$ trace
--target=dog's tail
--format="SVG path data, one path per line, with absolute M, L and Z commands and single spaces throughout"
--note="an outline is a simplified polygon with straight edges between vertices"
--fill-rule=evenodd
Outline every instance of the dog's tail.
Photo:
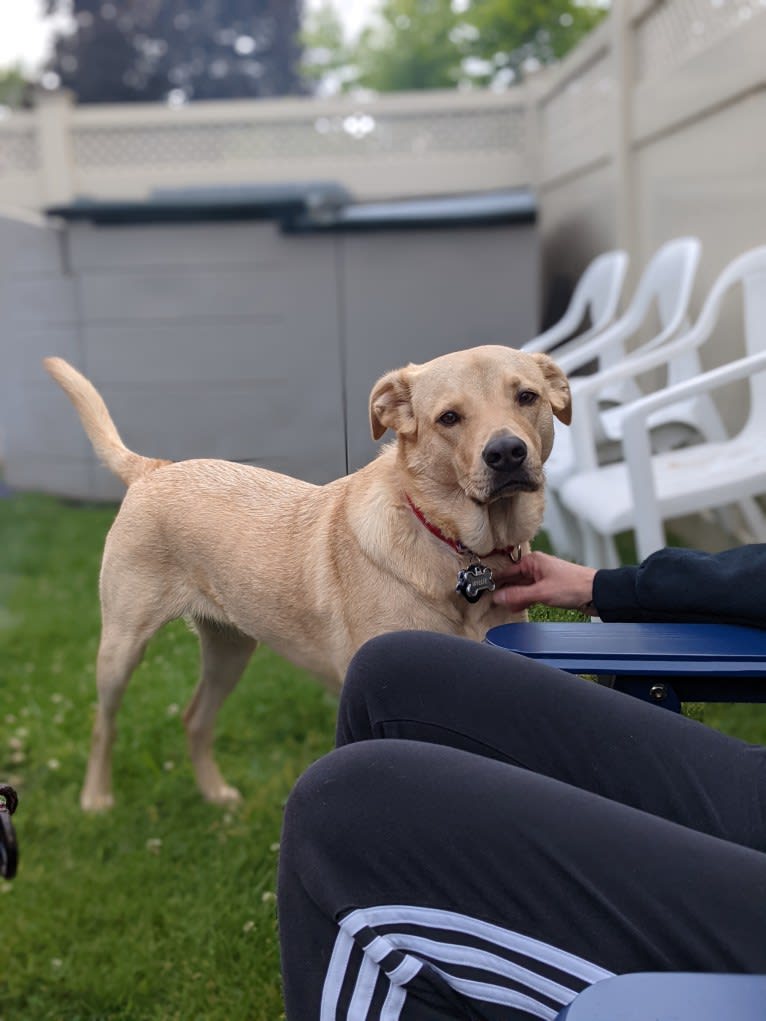
M 158 468 L 173 463 L 166 460 L 147 458 L 131 451 L 124 444 L 112 420 L 104 401 L 93 385 L 82 375 L 64 360 L 58 357 L 48 357 L 43 360 L 44 367 L 65 392 L 77 411 L 84 429 L 90 440 L 99 459 L 108 468 L 128 486 Z

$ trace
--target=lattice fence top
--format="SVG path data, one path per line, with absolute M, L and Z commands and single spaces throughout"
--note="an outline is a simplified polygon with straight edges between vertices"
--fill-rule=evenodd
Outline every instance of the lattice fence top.
M 36 170 L 40 162 L 36 135 L 33 127 L 17 127 L 13 125 L 0 123 L 0 177 L 7 175 L 15 175 Z
M 608 53 L 595 60 L 588 66 L 578 71 L 577 75 L 568 80 L 544 102 L 543 111 L 545 135 L 559 145 L 561 140 L 579 132 L 585 119 L 591 122 L 606 121 L 610 115 L 614 98 L 614 69 Z
M 634 41 L 635 71 L 636 79 L 640 81 L 661 76 L 685 59 L 706 48 L 729 32 L 745 25 L 753 18 L 766 12 L 766 0 L 675 0 L 657 4 L 635 27 Z
M 367 109 L 341 116 L 308 116 L 303 119 L 269 120 L 248 119 L 177 124 L 74 126 L 73 147 L 75 165 L 82 170 L 97 168 L 166 167 L 170 164 L 200 165 L 267 160 L 386 157 L 414 157 L 444 153 L 523 150 L 526 144 L 524 108 L 502 107 L 485 111 L 379 114 Z

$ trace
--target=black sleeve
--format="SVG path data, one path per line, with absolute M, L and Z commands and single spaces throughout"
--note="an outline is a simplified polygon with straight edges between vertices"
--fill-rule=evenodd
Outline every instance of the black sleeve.
M 650 556 L 639 566 L 597 571 L 594 580 L 593 601 L 603 621 L 618 622 L 644 621 L 715 622 L 766 628 L 766 607 L 763 600 L 766 590 L 766 544 L 752 544 L 713 554 L 678 548 L 666 548 Z

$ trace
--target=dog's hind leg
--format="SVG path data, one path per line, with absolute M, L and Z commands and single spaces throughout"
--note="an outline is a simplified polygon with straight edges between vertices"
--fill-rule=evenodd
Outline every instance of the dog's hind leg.
M 156 627 L 136 633 L 125 626 L 125 622 L 112 619 L 111 623 L 104 621 L 97 661 L 98 706 L 93 731 L 91 750 L 85 779 L 80 798 L 81 807 L 87 811 L 98 811 L 110 808 L 113 804 L 111 773 L 112 748 L 116 731 L 116 716 L 126 687 L 132 673 L 140 662 L 149 639 L 164 621 L 159 622 Z
M 257 645 L 257 641 L 231 627 L 204 620 L 196 620 L 195 625 L 199 635 L 201 651 L 201 676 L 197 687 L 184 715 L 188 744 L 197 783 L 205 799 L 215 803 L 231 803 L 241 799 L 237 789 L 227 784 L 214 759 L 212 749 L 215 718 L 220 707 L 240 678 Z

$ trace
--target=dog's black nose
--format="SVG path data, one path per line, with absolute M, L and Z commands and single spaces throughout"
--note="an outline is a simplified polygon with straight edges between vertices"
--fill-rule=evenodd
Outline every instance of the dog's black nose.
M 527 447 L 523 440 L 515 436 L 503 436 L 489 441 L 482 452 L 482 458 L 489 467 L 498 472 L 511 472 L 523 464 L 527 456 Z

